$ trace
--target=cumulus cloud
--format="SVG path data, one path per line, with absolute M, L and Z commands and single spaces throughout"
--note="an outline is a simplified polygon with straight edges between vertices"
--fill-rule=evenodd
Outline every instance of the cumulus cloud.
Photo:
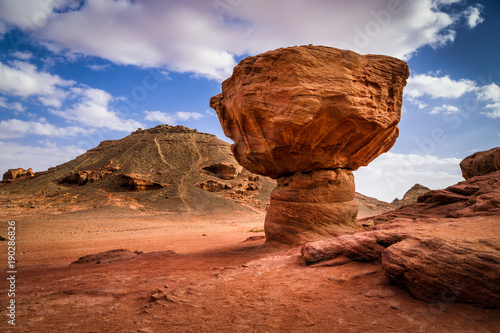
M 44 8 L 35 0 L 2 2 L 3 8 L 1 19 L 9 25 L 24 28 L 30 26 L 25 19 L 41 12 L 36 37 L 51 50 L 73 56 L 80 54 L 100 57 L 118 64 L 130 64 L 145 67 L 164 67 L 170 71 L 189 72 L 220 80 L 229 76 L 238 56 L 257 53 L 276 48 L 310 43 L 351 49 L 363 53 L 381 53 L 407 59 L 422 46 L 440 47 L 454 40 L 458 21 L 466 15 L 470 28 L 480 23 L 479 7 L 466 7 L 458 1 L 448 0 L 363 0 L 355 1 L 347 0 L 329 1 L 317 0 L 303 1 L 273 0 L 218 0 L 214 1 L 196 0 L 190 1 L 90 0 L 73 5 L 79 1 L 48 0 L 44 2 Z M 454 2 L 460 12 L 451 14 L 449 6 Z M 32 2 L 28 11 L 22 11 Z
M 146 115 L 144 119 L 150 121 L 154 121 L 163 123 L 168 124 L 174 124 L 176 121 L 175 117 L 167 113 L 159 111 L 143 111 Z
M 484 21 L 484 18 L 481 17 L 481 13 L 484 7 L 482 5 L 478 4 L 474 7 L 470 5 L 464 13 L 464 14 L 466 18 L 468 27 L 472 29 L 476 27 L 476 26 Z
M 51 137 L 73 137 L 82 134 L 86 134 L 92 131 L 79 127 L 72 126 L 70 127 L 58 127 L 45 121 L 44 119 L 37 121 L 25 121 L 17 119 L 1 120 L 0 123 L 0 139 L 20 138 L 29 135 L 39 135 Z
M 492 84 L 482 86 L 478 93 L 478 98 L 480 101 L 484 101 L 488 103 L 485 107 L 486 111 L 481 113 L 490 118 L 496 119 L 500 118 L 500 87 L 494 83 L 490 83 Z
M 179 121 L 186 121 L 190 119 L 199 120 L 205 116 L 197 112 L 186 112 L 182 111 L 171 114 L 159 111 L 143 111 L 146 115 L 144 119 L 151 121 L 159 122 L 172 125 L 176 124 Z
M 140 127 L 144 127 L 141 123 L 132 119 L 122 119 L 118 113 L 110 110 L 109 104 L 114 98 L 104 90 L 86 87 L 75 87 L 70 90 L 76 101 L 71 107 L 61 110 L 51 110 L 52 113 L 70 121 L 96 128 L 106 128 L 121 131 L 132 131 Z
M 382 155 L 375 160 L 367 167 L 363 167 L 355 172 L 356 182 L 356 190 L 362 194 L 374 197 L 384 201 L 390 202 L 396 198 L 401 198 L 407 190 L 417 183 L 428 187 L 432 189 L 438 189 L 447 187 L 463 180 L 459 166 L 461 160 L 456 158 L 440 158 L 430 155 L 406 154 L 399 154 L 389 152 Z
M 460 109 L 459 109 L 455 106 L 447 104 L 443 104 L 442 106 L 434 107 L 430 114 L 443 114 L 447 115 L 459 113 L 460 111 Z
M 64 88 L 75 84 L 75 82 L 70 80 L 65 80 L 58 76 L 46 72 L 38 71 L 36 67 L 30 63 L 16 60 L 12 62 L 8 65 L 0 62 L 0 92 L 4 94 L 22 97 L 37 96 L 40 102 L 46 106 L 61 107 L 63 98 L 66 98 L 67 94 Z
M 418 98 L 424 96 L 428 96 L 432 98 L 458 98 L 465 94 L 465 93 L 475 91 L 477 88 L 475 81 L 466 79 L 454 80 L 447 75 L 443 76 L 436 76 L 424 74 L 411 75 L 407 82 L 407 86 L 404 88 L 404 92 L 407 97 L 411 99 Z
M 0 62 L 0 94 L 22 97 L 36 97 L 39 102 L 45 106 L 51 108 L 50 112 L 70 121 L 91 127 L 106 128 L 121 131 L 131 131 L 143 126 L 140 122 L 130 119 L 122 119 L 120 114 L 110 109 L 110 102 L 115 99 L 106 91 L 79 84 L 71 80 L 66 80 L 56 75 L 40 71 L 31 63 L 15 60 L 8 65 Z M 20 111 L 25 110 L 20 103 L 7 103 L 6 97 L 0 97 L 0 106 Z M 42 127 L 32 127 L 35 128 L 47 128 L 48 124 L 44 124 Z
M 18 59 L 23 60 L 28 60 L 32 58 L 33 56 L 33 54 L 29 52 L 25 52 L 17 51 L 12 53 L 11 52 L 11 56 Z
M 54 9 L 64 8 L 68 6 L 75 8 L 76 4 L 75 1 L 69 0 L 18 0 L 14 1 L 0 1 L 0 18 L 4 23 L 7 26 L 18 28 L 29 31 L 36 30 L 42 28 L 53 14 Z
M 5 97 L 1 97 L 0 95 L 0 108 L 3 108 L 16 111 L 18 112 L 22 112 L 26 109 L 25 108 L 21 103 L 17 102 L 9 103 Z
M 63 146 L 52 145 L 43 147 L 37 147 L 29 145 L 23 145 L 16 142 L 0 140 L 0 150 L 2 153 L 2 159 L 0 159 L 0 172 L 2 173 L 8 170 L 8 169 L 21 167 L 26 169 L 31 167 L 35 171 L 42 171 L 68 161 L 85 152 L 84 150 L 73 145 Z

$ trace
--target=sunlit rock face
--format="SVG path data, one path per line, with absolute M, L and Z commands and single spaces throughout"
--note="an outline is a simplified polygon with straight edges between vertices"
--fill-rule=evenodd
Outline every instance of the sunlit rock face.
M 241 165 L 252 172 L 278 179 L 278 185 L 272 194 L 265 226 L 267 241 L 296 244 L 319 237 L 346 232 L 354 228 L 358 209 L 354 201 L 354 179 L 351 171 L 366 165 L 393 146 L 398 135 L 398 124 L 401 114 L 403 88 L 409 73 L 407 63 L 391 57 L 378 55 L 360 55 L 354 52 L 319 46 L 300 46 L 275 50 L 242 60 L 234 69 L 233 75 L 222 84 L 222 93 L 212 97 L 210 104 L 217 112 L 225 134 L 235 141 L 232 148 L 235 157 Z

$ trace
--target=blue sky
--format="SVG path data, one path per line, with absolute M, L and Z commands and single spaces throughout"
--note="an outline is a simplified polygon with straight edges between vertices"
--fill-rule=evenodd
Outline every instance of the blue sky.
M 437 190 L 462 180 L 458 162 L 471 153 L 500 145 L 500 46 L 498 42 L 500 1 L 432 0 L 308 0 L 219 0 L 167 1 L 141 0 L 131 1 L 93 0 L 85 1 L 63 0 L 0 0 L 0 173 L 19 166 L 40 171 L 65 162 L 98 145 L 101 140 L 122 138 L 139 127 L 147 128 L 165 123 L 183 125 L 216 135 L 226 141 L 215 113 L 208 105 L 210 97 L 221 91 L 221 82 L 231 75 L 232 69 L 242 58 L 276 48 L 310 43 L 348 49 L 364 54 L 373 53 L 394 56 L 408 61 L 411 74 L 404 92 L 404 105 L 398 141 L 392 150 L 355 172 L 358 192 L 388 201 L 400 196 L 416 182 Z

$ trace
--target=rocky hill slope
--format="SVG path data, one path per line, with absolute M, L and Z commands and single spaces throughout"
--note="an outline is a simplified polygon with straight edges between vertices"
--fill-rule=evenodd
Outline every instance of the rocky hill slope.
M 0 188 L 0 196 L 7 207 L 16 207 L 59 211 L 78 210 L 113 205 L 148 211 L 187 212 L 200 212 L 224 209 L 264 209 L 274 182 L 268 178 L 255 176 L 238 166 L 232 155 L 229 144 L 212 135 L 198 132 L 182 126 L 161 125 L 154 128 L 137 131 L 122 139 L 103 141 L 96 147 L 68 162 L 40 173 L 29 179 L 25 177 L 18 182 L 13 179 L 5 180 Z
M 123 139 L 103 141 L 96 147 L 68 162 L 45 171 L 34 173 L 30 170 L 12 169 L 4 174 L 4 179 L 0 184 L 0 205 L 6 209 L 28 209 L 52 212 L 61 212 L 76 211 L 107 206 L 116 206 L 148 212 L 200 213 L 214 211 L 246 210 L 250 209 L 264 212 L 269 204 L 270 193 L 275 186 L 275 181 L 269 178 L 253 174 L 238 165 L 230 149 L 230 145 L 214 136 L 181 126 L 160 125 L 150 129 L 138 130 Z M 395 209 L 389 204 L 357 193 L 356 198 L 359 204 L 359 217 L 371 216 Z

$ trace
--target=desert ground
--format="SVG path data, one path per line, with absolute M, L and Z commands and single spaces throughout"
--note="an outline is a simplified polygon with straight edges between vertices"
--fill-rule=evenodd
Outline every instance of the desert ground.
M 298 248 L 280 249 L 264 246 L 263 225 L 265 214 L 251 209 L 229 215 L 224 212 L 207 214 L 145 213 L 138 210 L 109 205 L 95 209 L 58 213 L 41 213 L 27 209 L 11 209 L 1 213 L 2 234 L 6 234 L 6 221 L 16 220 L 16 327 L 7 324 L 7 309 L 3 306 L 1 328 L 2 332 L 497 332 L 500 325 L 498 310 L 457 303 L 444 292 L 442 299 L 429 303 L 417 300 L 406 291 L 391 284 L 379 265 L 357 262 L 331 267 L 324 265 L 305 265 Z M 2 262 L 6 262 L 7 242 L 0 242 Z M 7 288 L 2 287 L 2 299 L 6 299 Z M 2 275 L 8 270 L 2 264 Z M 130 250 L 101 253 L 118 249 Z M 81 258 L 81 263 L 71 263 Z

